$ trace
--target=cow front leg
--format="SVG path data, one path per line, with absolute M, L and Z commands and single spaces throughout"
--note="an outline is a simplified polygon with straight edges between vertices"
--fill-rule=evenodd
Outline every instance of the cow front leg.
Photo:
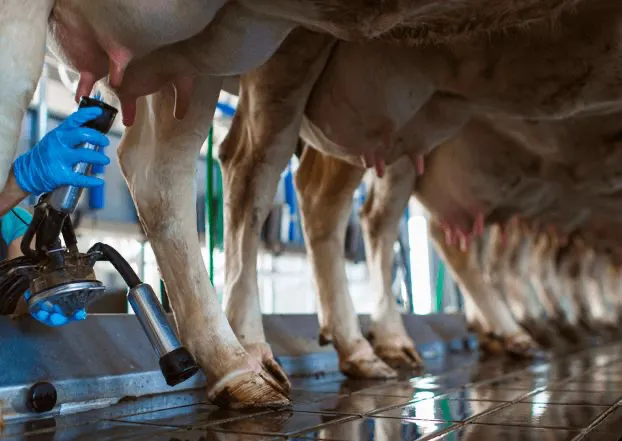
M 284 405 L 288 403 L 287 393 L 259 363 L 245 351 L 232 330 L 221 308 L 202 259 L 196 228 L 196 195 L 194 179 L 199 152 L 210 126 L 221 82 L 215 79 L 204 78 L 196 81 L 198 85 L 194 100 L 185 119 L 179 122 L 173 118 L 174 90 L 169 87 L 148 98 L 141 98 L 138 103 L 136 124 L 126 131 L 119 149 L 120 163 L 146 233 L 154 251 L 171 303 L 180 339 L 196 358 L 206 375 L 208 383 L 208 399 L 221 406 L 235 408 L 240 407 Z
M 0 4 L 0 164 L 0 188 L 3 188 L 9 175 L 16 151 L 21 130 L 24 113 L 33 97 L 43 66 L 47 28 L 47 21 L 55 0 L 3 0 Z
M 354 306 L 348 290 L 348 282 L 345 270 L 344 246 L 347 224 L 351 211 L 353 192 L 360 183 L 364 170 L 341 161 L 324 155 L 311 148 L 307 148 L 304 152 L 295 179 L 300 205 L 305 240 L 314 275 L 314 279 L 319 299 L 320 307 L 319 317 L 321 333 L 325 341 L 332 341 L 338 353 L 341 371 L 346 375 L 357 378 L 388 378 L 396 375 L 395 371 L 383 362 L 374 352 L 370 344 L 363 336 Z
M 265 64 L 240 78 L 240 99 L 229 133 L 220 147 L 219 155 L 223 171 L 225 211 L 225 311 L 233 330 L 246 350 L 257 358 L 278 380 L 283 388 L 290 388 L 287 377 L 275 360 L 264 334 L 257 279 L 257 258 L 260 232 L 274 197 L 280 174 L 295 151 L 306 102 L 312 88 L 325 65 L 333 40 L 329 37 L 300 29 L 293 32 L 274 55 Z
M 370 338 L 376 354 L 392 367 L 416 367 L 423 362 L 417 353 L 414 342 L 407 333 L 404 327 L 401 314 L 398 310 L 392 287 L 391 279 L 394 254 L 393 248 L 398 236 L 400 221 L 414 187 L 415 171 L 409 158 L 404 158 L 388 167 L 383 178 L 374 178 L 361 213 L 361 217 L 367 260 L 371 281 L 374 308 L 371 314 L 372 324 L 370 330 Z

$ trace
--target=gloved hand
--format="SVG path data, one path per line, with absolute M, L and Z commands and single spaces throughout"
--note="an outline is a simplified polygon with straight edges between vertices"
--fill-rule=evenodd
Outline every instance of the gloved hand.
M 59 306 L 46 301 L 38 308 L 36 310 L 30 311 L 31 316 L 41 323 L 51 327 L 59 327 L 67 324 L 73 321 L 78 321 L 86 319 L 87 313 L 85 309 L 81 309 L 75 312 L 71 318 L 63 314 Z M 24 293 L 24 298 L 28 301 L 31 296 L 30 290 Z
M 13 165 L 15 178 L 19 187 L 27 193 L 38 194 L 50 192 L 63 185 L 69 185 L 81 187 L 92 187 L 102 185 L 104 180 L 91 176 L 81 175 L 73 172 L 73 168 L 77 163 L 84 162 L 95 165 L 107 165 L 111 162 L 108 157 L 102 153 L 82 148 L 75 148 L 80 144 L 86 142 L 102 147 L 108 146 L 109 142 L 108 137 L 94 129 L 81 127 L 85 123 L 101 115 L 102 109 L 94 107 L 80 109 L 71 115 L 60 125 L 49 133 L 31 150 L 17 158 Z

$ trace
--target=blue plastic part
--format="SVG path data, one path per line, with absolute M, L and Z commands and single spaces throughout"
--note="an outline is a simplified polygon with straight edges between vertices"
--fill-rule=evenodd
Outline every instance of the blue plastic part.
M 98 187 L 93 187 L 89 189 L 88 197 L 89 199 L 89 208 L 92 210 L 102 210 L 105 206 L 105 180 L 104 184 Z M 104 174 L 105 170 L 104 166 L 96 164 L 91 167 L 91 175 L 93 176 L 97 175 Z
M 82 309 L 79 310 L 74 313 L 73 317 L 68 317 L 63 314 L 59 306 L 47 301 L 40 305 L 36 305 L 32 308 L 30 308 L 30 312 L 31 316 L 44 325 L 51 327 L 57 327 L 62 326 L 74 321 L 80 321 L 87 318 L 87 314 L 86 310 Z M 31 296 L 30 290 L 24 293 L 24 298 L 28 301 Z
M 102 210 L 105 206 L 105 182 L 103 185 L 89 189 L 88 197 L 89 199 L 89 208 L 92 210 Z
M 216 108 L 220 110 L 225 116 L 229 117 L 233 117 L 236 111 L 236 109 L 228 104 L 224 103 L 218 102 L 216 106 Z
M 285 201 L 289 208 L 290 219 L 288 229 L 288 239 L 290 243 L 295 243 L 297 244 L 302 242 L 302 238 L 298 228 L 299 224 L 297 215 L 298 211 L 297 201 L 290 161 L 288 164 L 284 178 Z
M 98 164 L 94 164 L 93 166 L 92 164 L 91 173 L 92 175 L 103 174 L 105 169 L 104 170 L 104 166 Z

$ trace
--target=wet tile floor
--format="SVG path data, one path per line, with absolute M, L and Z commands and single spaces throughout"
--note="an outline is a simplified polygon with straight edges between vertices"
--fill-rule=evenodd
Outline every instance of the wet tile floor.
M 201 391 L 165 395 L 149 398 L 124 401 L 112 407 L 25 423 L 7 423 L 2 434 L 2 440 L 77 440 L 256 441 L 279 440 L 365 441 L 422 440 L 447 441 L 538 441 L 622 441 L 622 344 L 596 348 L 548 360 L 525 362 L 507 359 L 482 360 L 472 355 L 453 355 L 444 360 L 428 363 L 426 372 L 417 377 L 404 376 L 394 381 L 356 381 L 335 377 L 293 380 L 293 407 L 285 410 L 226 411 L 205 403 Z

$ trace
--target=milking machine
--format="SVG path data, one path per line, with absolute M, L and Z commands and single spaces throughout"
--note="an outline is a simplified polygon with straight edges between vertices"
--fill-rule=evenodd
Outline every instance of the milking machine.
M 128 300 L 150 342 L 158 356 L 160 369 L 168 385 L 174 386 L 192 377 L 200 369 L 187 349 L 182 346 L 169 323 L 161 305 L 150 285 L 143 283 L 125 259 L 111 246 L 98 242 L 84 254 L 78 250 L 76 237 L 70 216 L 75 210 L 83 189 L 71 186 L 64 186 L 40 197 L 35 207 L 32 220 L 21 242 L 22 257 L 0 263 L 0 291 L 3 295 L 5 313 L 12 311 L 26 290 L 31 291 L 27 302 L 30 313 L 38 311 L 44 306 L 68 317 L 83 314 L 90 304 L 105 295 L 105 286 L 95 277 L 94 266 L 97 261 L 109 261 L 128 284 Z M 79 107 L 100 107 L 103 114 L 84 125 L 106 134 L 110 130 L 118 110 L 96 98 L 82 97 Z M 90 165 L 79 163 L 74 167 L 74 171 L 81 174 L 90 174 Z M 83 148 L 94 149 L 99 147 L 87 143 Z

